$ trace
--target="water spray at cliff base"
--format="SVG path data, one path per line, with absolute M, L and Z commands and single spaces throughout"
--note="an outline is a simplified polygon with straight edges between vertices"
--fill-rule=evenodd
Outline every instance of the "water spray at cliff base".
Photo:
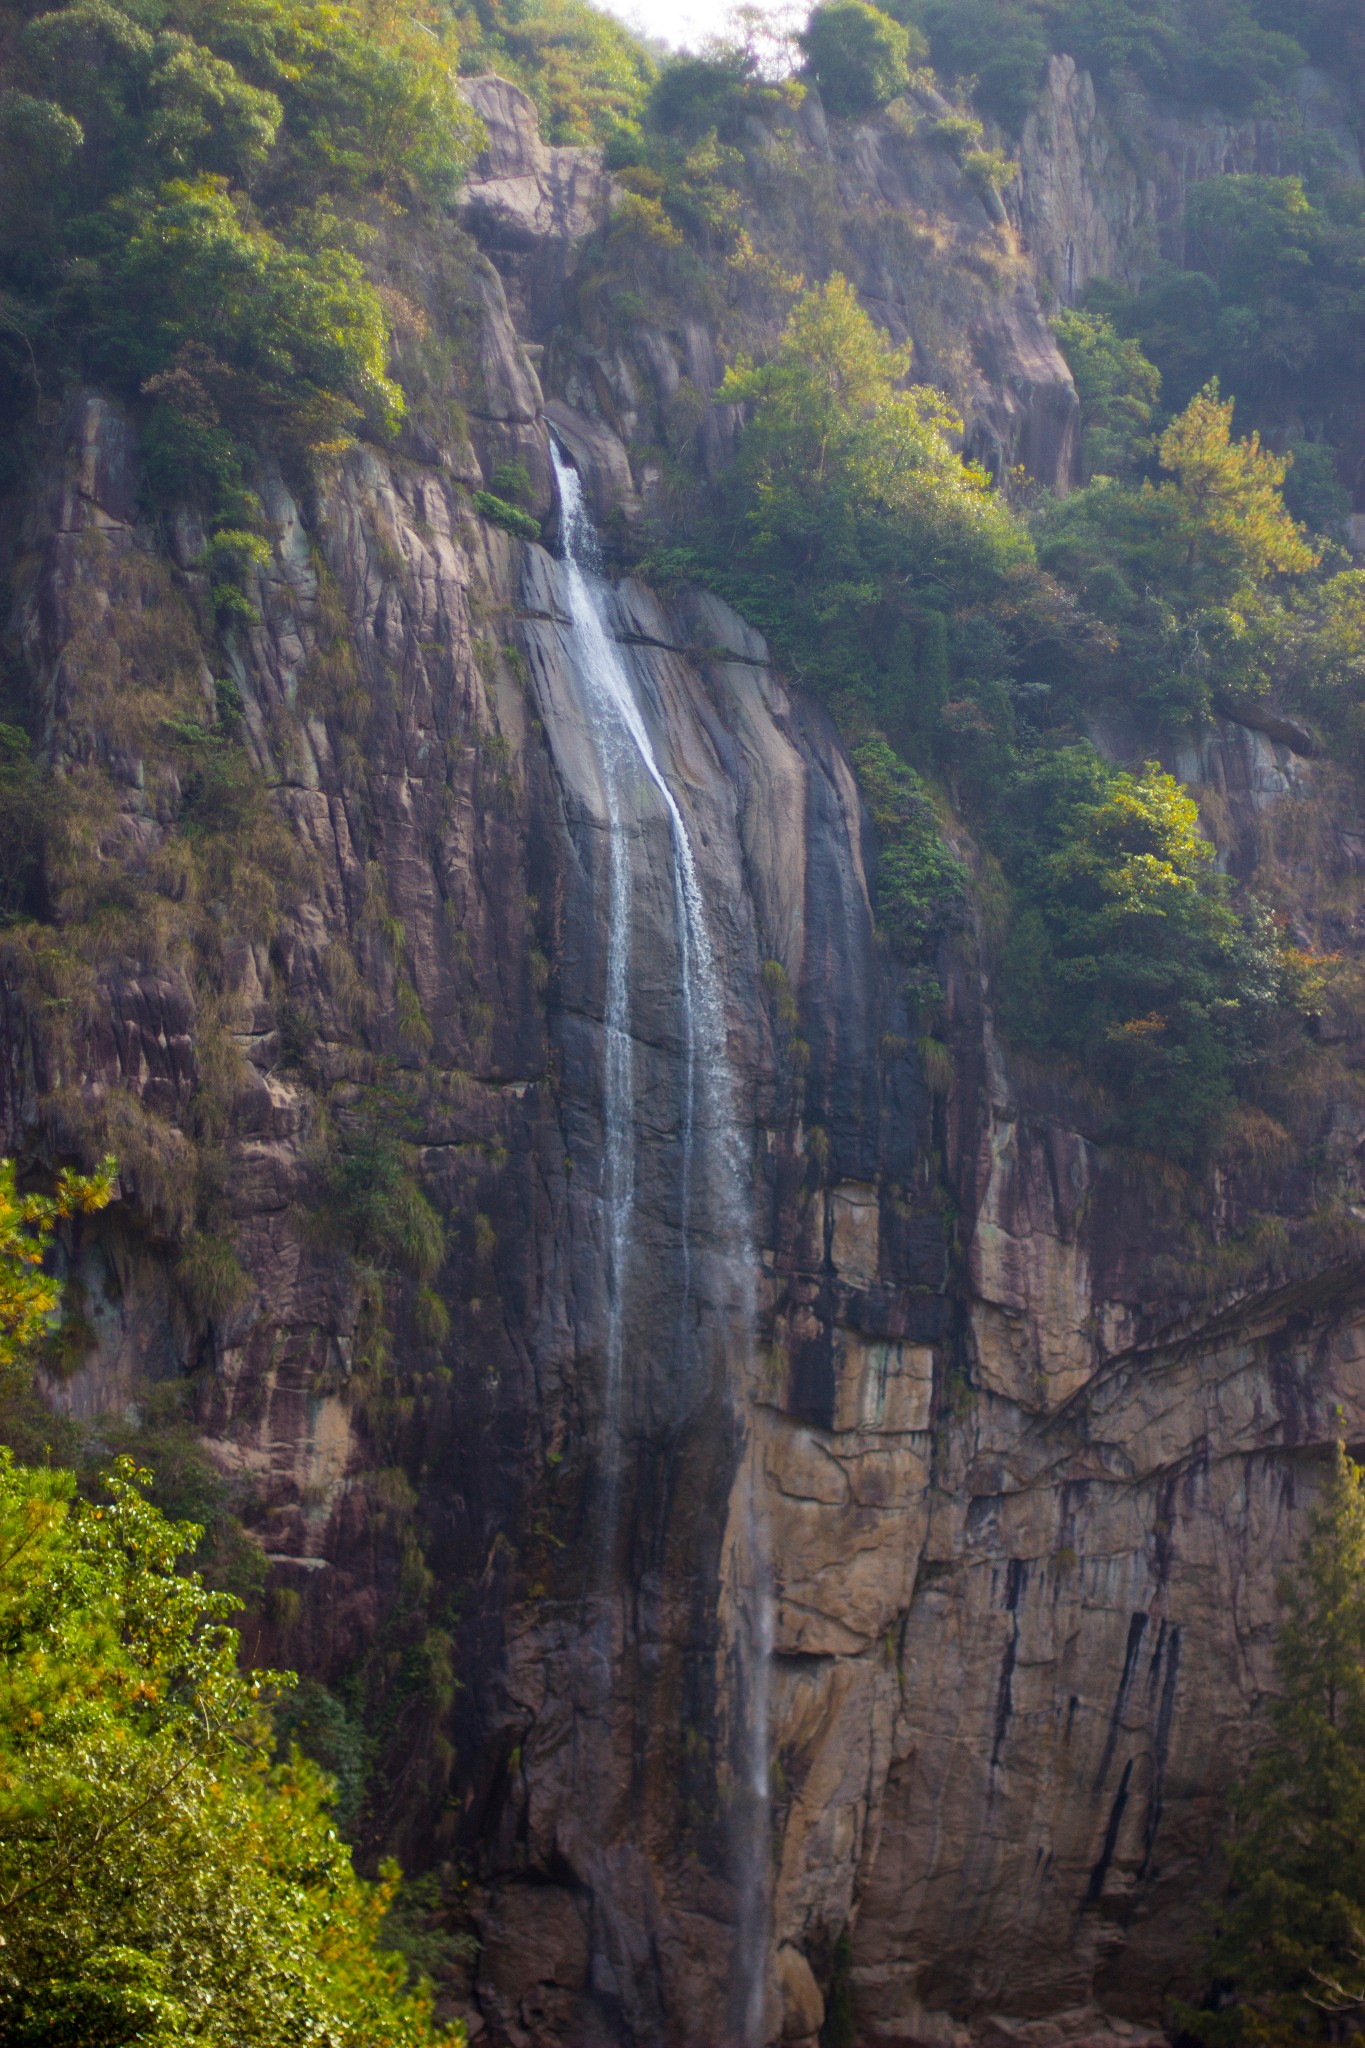
M 636 1084 L 631 1012 L 634 934 L 630 831 L 642 770 L 667 819 L 678 962 L 681 1054 L 679 1161 L 682 1307 L 674 1369 L 686 1372 L 697 1214 L 704 1206 L 711 1239 L 724 1246 L 730 1271 L 730 1388 L 745 1441 L 741 1474 L 742 1504 L 729 1571 L 732 1608 L 725 1674 L 731 1703 L 729 1815 L 736 1897 L 734 2021 L 744 2048 L 763 2043 L 770 1935 L 769 1677 L 772 1647 L 770 1572 L 762 1487 L 746 1406 L 756 1317 L 756 1253 L 748 1153 L 736 1114 L 734 1077 L 728 1055 L 722 986 L 687 823 L 659 760 L 626 660 L 610 630 L 610 594 L 578 473 L 552 443 L 560 506 L 569 646 L 599 772 L 608 835 L 601 1181 L 607 1253 L 607 1324 L 604 1343 L 603 1450 L 593 1554 L 594 1606 L 604 1608 L 618 1535 L 627 1403 L 626 1315 L 632 1279 L 632 1229 L 636 1196 Z

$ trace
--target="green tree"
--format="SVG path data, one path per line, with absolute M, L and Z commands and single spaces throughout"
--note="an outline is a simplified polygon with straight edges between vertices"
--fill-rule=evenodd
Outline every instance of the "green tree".
M 945 78 L 976 78 L 976 103 L 1017 133 L 1021 128 L 1035 97 L 1050 45 L 1046 27 L 1036 9 L 1017 0 L 894 0 L 888 11 L 925 32 L 935 67 Z
M 1016 890 L 1016 911 L 1006 945 L 1002 1013 L 1012 1038 L 1088 1071 L 1110 1097 L 1109 1135 L 1191 1162 L 1233 1103 L 1239 1066 L 1254 1053 L 1263 1019 L 1279 1000 L 1281 971 L 1277 939 L 1263 914 L 1238 915 L 1213 867 L 1213 847 L 1201 831 L 1194 800 L 1154 762 L 1135 774 L 1115 769 L 1090 747 L 1078 744 L 1020 764 L 1000 809 L 985 827 Z
M 838 117 L 869 113 L 905 89 L 912 53 L 912 31 L 863 0 L 827 0 L 812 13 L 800 40 L 807 64 L 819 87 L 827 110 Z M 914 31 L 913 56 L 922 61 L 928 46 L 918 31 Z
M 325 2048 L 427 2048 L 464 2039 L 462 2029 L 437 2033 L 425 1994 L 404 1989 L 405 1964 L 378 1946 L 381 1921 L 398 1879 L 391 1868 L 378 1886 L 361 1881 L 331 1819 L 332 1782 L 297 1755 L 277 1763 L 265 1695 L 292 1682 L 286 1675 L 241 1672 L 233 1595 L 209 1591 L 184 1562 L 203 1532 L 193 1523 L 169 1521 L 143 1494 L 150 1477 L 123 1459 L 81 1499 L 72 1472 L 25 1468 L 0 1448 L 0 2036 L 16 2048 L 278 2048 L 285 2041 Z M 60 1295 L 41 1265 L 59 1219 L 104 1206 L 113 1190 L 113 1161 L 89 1178 L 63 1173 L 52 1197 L 18 1195 L 12 1161 L 0 1162 L 0 1375 L 14 1376 L 30 1364 Z
M 49 813 L 50 789 L 41 767 L 34 759 L 27 734 L 15 726 L 0 721 L 0 925 L 32 909 L 39 887 L 44 836 Z
M 96 1212 L 106 1206 L 112 1197 L 116 1162 L 107 1158 L 97 1173 L 86 1177 L 65 1169 L 59 1176 L 54 1195 L 18 1193 L 14 1160 L 0 1160 L 0 1389 L 25 1371 L 62 1298 L 58 1281 L 43 1270 L 57 1224 L 75 1214 Z
M 1315 566 L 1318 558 L 1284 506 L 1281 491 L 1291 458 L 1277 457 L 1262 447 L 1258 434 L 1236 441 L 1231 434 L 1234 400 L 1221 400 L 1216 380 L 1196 396 L 1161 437 L 1161 466 L 1174 475 L 1174 485 L 1162 487 L 1174 496 L 1177 531 L 1183 546 L 1186 585 L 1192 588 L 1201 577 L 1223 588 L 1258 584 L 1274 573 L 1302 573 Z
M 257 223 L 215 179 L 203 178 L 164 185 L 154 204 L 130 204 L 114 215 L 128 230 L 111 262 L 103 310 L 101 355 L 115 374 L 144 385 L 160 375 L 159 389 L 178 392 L 182 386 L 165 378 L 170 365 L 198 387 L 216 412 L 239 423 L 264 419 L 305 446 L 332 445 L 362 421 L 379 431 L 393 431 L 402 415 L 402 394 L 386 373 L 387 333 L 381 304 L 358 259 L 326 230 L 310 249 L 290 249 Z
M 141 415 L 148 477 L 155 495 L 198 502 L 215 523 L 239 528 L 260 518 L 244 482 L 254 454 L 285 445 L 298 455 L 333 448 L 358 431 L 389 435 L 403 416 L 403 394 L 388 372 L 390 337 L 384 302 L 361 256 L 375 241 L 373 215 L 448 203 L 482 134 L 459 88 L 450 10 L 438 0 L 160 0 L 154 5 L 78 0 L 34 14 L 17 0 L 0 0 L 8 89 L 0 98 L 0 402 L 19 418 L 82 376 L 111 387 Z
M 237 1634 L 225 1622 L 236 1603 L 177 1567 L 200 1531 L 168 1521 L 144 1499 L 134 1467 L 122 1460 L 93 1502 L 74 1498 L 71 1474 L 17 1467 L 0 1452 L 0 1935 L 0 2032 L 18 2048 L 59 2041 L 90 2048 L 195 2043 L 207 2048 L 275 2048 L 284 2040 L 354 2048 L 424 2048 L 436 2039 L 426 1998 L 403 1990 L 404 1964 L 375 1947 L 380 1919 L 395 1879 L 371 1888 L 357 1877 L 328 1814 L 329 1781 L 299 1758 L 277 1766 L 260 1700 L 270 1675 L 239 1673 Z
M 1153 421 L 1160 390 L 1160 374 L 1133 338 L 1121 336 L 1108 318 L 1096 313 L 1068 308 L 1053 321 L 1058 343 L 1075 382 L 1080 405 L 1083 474 L 1086 482 L 1099 475 L 1133 478 L 1154 452 Z
M 932 1001 L 930 952 L 953 915 L 962 872 L 943 847 L 924 786 L 896 750 L 940 771 L 1003 868 L 1013 897 L 1011 931 L 999 961 L 1001 1015 L 1013 1040 L 1073 1066 L 1096 1084 L 1108 1136 L 1195 1161 L 1226 1113 L 1283 990 L 1278 942 L 1259 906 L 1235 910 L 1190 796 L 1155 766 L 1124 774 L 1062 727 L 1044 743 L 1034 722 L 1066 659 L 1075 614 L 1065 596 L 1036 573 L 1025 529 L 958 447 L 959 424 L 940 395 L 905 383 L 911 358 L 874 327 L 841 277 L 797 304 L 779 349 L 767 364 L 737 363 L 719 394 L 749 407 L 736 470 L 738 548 L 715 571 L 743 610 L 760 619 L 793 669 L 826 690 L 850 731 L 861 783 L 882 837 L 878 915 Z M 1094 485 L 1047 513 L 1041 531 L 1082 580 L 1107 571 L 1122 587 L 1116 613 L 1149 641 L 1154 680 L 1167 680 L 1185 618 L 1167 608 L 1155 624 L 1141 615 L 1147 575 L 1178 583 L 1194 536 L 1199 630 L 1213 632 L 1205 585 L 1295 562 L 1304 545 L 1276 495 L 1282 469 L 1255 445 L 1233 444 L 1215 393 L 1165 439 L 1177 475 L 1161 486 Z M 1139 358 L 1127 382 L 1152 390 Z M 1116 636 L 1099 642 L 1117 669 Z M 1093 701 L 1093 660 L 1082 678 Z
M 939 391 L 905 384 L 912 351 L 895 347 L 864 312 L 847 280 L 837 275 L 797 303 L 773 360 L 758 366 L 743 357 L 726 376 L 718 395 L 751 408 L 740 449 L 736 478 L 750 564 L 795 612 L 796 630 L 807 630 L 806 658 L 817 657 L 822 624 L 833 629 L 882 604 L 910 581 L 990 579 L 1029 555 L 1028 541 L 980 468 L 965 461 L 960 451 L 961 422 Z
M 855 747 L 852 757 L 866 802 L 882 841 L 876 876 L 877 921 L 902 956 L 917 971 L 920 989 L 925 995 L 939 992 L 929 972 L 937 940 L 960 918 L 968 880 L 964 868 L 945 845 L 926 785 L 878 734 Z
M 1167 725 L 1198 723 L 1217 705 L 1263 697 L 1284 667 L 1286 607 L 1301 607 L 1298 580 L 1318 564 L 1316 551 L 1285 505 L 1282 490 L 1291 457 L 1270 454 L 1255 434 L 1239 440 L 1230 432 L 1234 406 L 1212 385 L 1196 395 L 1160 438 L 1159 458 L 1168 478 L 1136 489 L 1105 478 L 1041 509 L 1033 523 L 1040 562 L 1077 589 L 1115 631 L 1092 671 L 1091 685 Z
M 1365 2015 L 1365 1471 L 1337 1444 L 1325 1489 L 1312 1515 L 1296 1571 L 1281 1587 L 1286 1611 L 1275 1653 L 1281 1692 L 1272 1714 L 1272 1735 L 1235 1798 L 1228 1854 L 1228 1896 L 1208 1951 L 1209 1970 L 1221 1987 L 1218 2011 L 1181 2010 L 1181 2026 L 1212 2048 L 1351 2038 Z
M 979 80 L 982 103 L 1010 126 L 1018 129 L 1028 113 L 1048 49 L 1070 54 L 1100 82 L 1135 77 L 1161 98 L 1218 104 L 1237 114 L 1278 105 L 1304 53 L 1295 38 L 1301 12 L 1286 0 L 1223 0 L 1215 7 L 1194 0 L 897 0 L 896 12 L 919 21 L 929 33 L 934 67 L 945 75 Z M 1352 0 L 1318 0 L 1318 7 L 1349 12 Z

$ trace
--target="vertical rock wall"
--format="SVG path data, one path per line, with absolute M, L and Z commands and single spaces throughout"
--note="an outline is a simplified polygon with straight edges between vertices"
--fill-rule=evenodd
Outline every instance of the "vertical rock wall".
M 229 940 L 210 991 L 158 857 L 183 794 L 100 708 L 110 675 L 178 705 L 208 702 L 198 536 L 180 532 L 169 556 L 139 519 L 135 438 L 98 396 L 77 401 L 27 537 L 22 643 L 65 774 L 98 760 L 114 799 L 90 821 L 88 858 L 109 883 L 145 883 L 143 929 L 89 957 L 77 1001 L 7 939 L 0 1044 L 5 1143 L 58 1152 L 105 1132 L 124 1154 L 124 1203 L 77 1248 L 98 1342 L 54 1400 L 85 1414 L 143 1399 L 149 1382 L 193 1376 L 196 1425 L 224 1471 L 244 1478 L 274 1586 L 255 1650 L 337 1681 L 369 1657 L 452 1659 L 460 1690 L 395 1689 L 376 1830 L 414 1859 L 461 1857 L 477 1946 L 452 1987 L 477 2036 L 501 2048 L 722 2042 L 735 2036 L 738 1535 L 757 1483 L 773 1576 L 770 2039 L 812 2044 L 837 1977 L 868 2040 L 1091 2040 L 1153 2026 L 1184 1969 L 1223 1790 L 1250 1742 L 1270 1683 L 1274 1578 L 1298 1539 L 1330 1436 L 1365 1437 L 1359 1264 L 1312 1223 L 1326 1185 L 1350 1182 L 1363 1125 L 1349 1095 L 1332 1107 L 1319 1164 L 1230 1169 L 1217 1191 L 1226 1218 L 1276 1206 L 1297 1253 L 1277 1275 L 1204 1288 L 1155 1183 L 1093 1143 L 1083 1103 L 1003 1059 L 974 940 L 950 964 L 952 1073 L 927 1082 L 868 892 L 870 846 L 850 768 L 825 717 L 774 674 L 760 638 L 716 600 L 618 585 L 612 624 L 695 855 L 720 973 L 760 1249 L 755 1346 L 719 1343 L 704 1283 L 680 1343 L 678 938 L 661 799 L 643 775 L 627 825 L 636 917 L 637 1215 L 617 1539 L 594 1548 L 604 1412 L 603 1044 L 607 822 L 554 560 L 473 516 L 468 487 L 518 450 L 548 511 L 547 412 L 608 509 L 633 485 L 622 365 L 545 336 L 605 184 L 581 154 L 542 151 L 511 88 L 481 85 L 495 146 L 466 203 L 496 262 L 455 231 L 417 267 L 465 337 L 468 429 L 347 455 L 311 493 L 267 478 L 273 561 L 248 583 L 259 617 L 230 643 L 249 752 L 297 861 L 275 929 Z M 383 1085 L 400 1101 L 419 1181 L 446 1224 L 442 1335 L 401 1273 L 385 1280 L 393 1350 L 383 1375 L 365 1363 L 369 1284 L 324 1219 L 326 1118 Z M 1358 934 L 1359 863 L 1326 774 L 1273 735 L 1223 727 L 1188 770 L 1221 804 L 1229 857 L 1244 866 L 1314 830 L 1347 947 Z M 211 1061 L 231 1078 L 215 1163 L 248 1291 L 209 1317 L 191 1315 L 178 1274 L 189 1225 L 180 1188 Z M 880 136 L 850 141 L 840 173 L 904 212 L 924 164 Z M 1067 398 L 1028 305 L 1021 330 L 1039 375 L 998 387 L 1001 441 Z M 714 374 L 706 334 L 655 336 L 657 378 Z M 532 331 L 579 368 L 549 408 L 506 296 Z M 393 1631 L 424 1600 L 440 1624 L 418 1640 Z

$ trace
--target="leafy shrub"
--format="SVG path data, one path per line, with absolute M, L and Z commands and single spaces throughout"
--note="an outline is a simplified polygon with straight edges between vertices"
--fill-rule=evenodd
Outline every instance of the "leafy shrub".
M 975 77 L 977 102 L 1015 132 L 1021 128 L 1036 91 L 1049 48 L 1047 29 L 1037 10 L 1026 4 L 1002 4 L 1002 0 L 909 0 L 900 0 L 891 11 L 923 30 L 935 68 L 946 78 Z
M 473 493 L 472 503 L 481 516 L 520 539 L 528 541 L 538 541 L 541 536 L 540 524 L 530 515 L 491 492 L 480 490 Z
M 1326 443 L 1295 440 L 1287 451 L 1290 465 L 1283 486 L 1283 498 L 1291 517 L 1313 535 L 1338 537 L 1343 531 L 1352 506 L 1351 495 L 1338 479 L 1338 458 L 1334 449 Z
M 691 144 L 710 131 L 726 137 L 734 133 L 743 117 L 752 70 L 742 49 L 732 46 L 701 57 L 684 56 L 665 66 L 652 90 L 647 112 L 652 127 Z
M 229 423 L 267 417 L 307 446 L 334 444 L 361 423 L 381 432 L 395 429 L 402 414 L 402 395 L 385 374 L 387 335 L 381 304 L 355 255 L 335 244 L 294 251 L 248 220 L 219 184 L 202 179 L 168 183 L 151 208 L 121 209 L 130 229 L 109 276 L 100 348 L 102 362 L 120 382 L 139 386 L 178 363 Z
M 829 113 L 852 117 L 872 111 L 906 88 L 912 49 L 911 31 L 863 0 L 825 0 L 813 10 L 800 43 Z M 923 39 L 916 34 L 914 47 L 917 58 L 928 53 Z
M 1098 474 L 1129 478 L 1139 473 L 1155 451 L 1152 429 L 1161 385 L 1160 372 L 1146 359 L 1135 339 L 1120 336 L 1110 320 L 1097 313 L 1068 308 L 1053 321 L 1056 338 L 1075 382 L 1080 405 L 1083 474 L 1087 482 Z
M 490 480 L 492 491 L 506 502 L 514 505 L 523 503 L 532 495 L 532 481 L 525 462 L 519 458 L 515 460 L 501 462 L 495 465 Z
M 853 749 L 852 757 L 862 790 L 882 842 L 877 871 L 877 909 L 879 922 L 905 959 L 922 966 L 931 961 L 934 944 L 960 915 L 968 880 L 961 864 L 945 845 L 923 779 L 898 757 L 882 737 L 872 737 Z
M 52 1195 L 18 1192 L 14 1160 L 0 1158 L 0 1385 L 31 1369 L 33 1352 L 60 1302 L 60 1285 L 42 1269 L 58 1223 L 78 1213 L 98 1212 L 112 1197 L 115 1171 L 114 1159 L 107 1157 L 95 1175 L 83 1176 L 64 1170 Z
M 445 1234 L 439 1217 L 413 1176 L 413 1152 L 395 1135 L 386 1117 L 383 1097 L 364 1101 L 347 1121 L 336 1156 L 327 1165 L 323 1189 L 323 1208 L 330 1221 L 342 1225 L 352 1255 L 431 1282 L 445 1258 Z
M 27 734 L 15 726 L 0 721 L 0 924 L 37 908 L 45 830 L 50 798 L 46 780 L 33 755 Z
M 963 461 L 957 444 L 962 424 L 938 391 L 901 384 L 911 360 L 874 327 L 842 276 L 799 301 L 774 359 L 759 367 L 742 358 L 727 375 L 720 396 L 751 408 L 735 472 L 746 533 L 744 599 L 779 635 L 803 637 L 802 665 L 847 677 L 845 637 L 873 624 L 909 587 L 977 580 L 984 587 L 1030 553 L 1028 541 L 979 468 Z
M 205 1322 L 220 1322 L 240 1306 L 250 1293 L 250 1283 L 230 1243 L 212 1233 L 197 1231 L 190 1237 L 176 1262 L 176 1279 L 192 1312 Z
M 1018 176 L 1020 167 L 1017 161 L 1009 158 L 1003 150 L 995 148 L 970 150 L 962 158 L 962 168 L 967 179 L 983 194 L 998 194 Z
M 637 123 L 657 71 L 652 53 L 620 21 L 584 0 L 460 0 L 455 15 L 465 70 L 494 69 L 522 84 L 538 106 L 543 134 L 552 142 L 612 142 Z
M 1237 916 L 1213 867 L 1213 848 L 1199 829 L 1196 803 L 1153 762 L 1135 774 L 1113 768 L 1088 746 L 1074 746 L 1021 765 L 990 835 L 1015 886 L 1017 906 L 1006 949 L 1002 1009 L 1007 1028 L 1018 1041 L 1085 1067 L 1113 1096 L 1117 1110 L 1110 1134 L 1187 1161 L 1196 1159 L 1233 1104 L 1239 1065 L 1252 1057 L 1263 1022 L 1280 998 L 1280 951 L 1263 915 Z

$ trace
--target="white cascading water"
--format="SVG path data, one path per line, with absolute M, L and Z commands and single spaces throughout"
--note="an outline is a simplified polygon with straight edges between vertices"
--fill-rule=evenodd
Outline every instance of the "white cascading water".
M 609 832 L 604 1088 L 604 1190 L 608 1219 L 608 1321 L 603 1426 L 603 1489 L 597 1538 L 599 1591 L 608 1578 L 617 1532 L 624 1416 L 625 1311 L 635 1190 L 635 1111 L 631 1016 L 632 888 L 629 829 L 641 767 L 668 814 L 679 963 L 683 1056 L 680 1185 L 682 1284 L 680 1338 L 685 1344 L 692 1283 L 691 1218 L 695 1153 L 701 1148 L 708 1169 L 709 1227 L 731 1270 L 731 1313 L 747 1355 L 755 1323 L 753 1222 L 746 1156 L 735 1112 L 721 991 L 692 849 L 683 815 L 660 767 L 624 661 L 607 625 L 600 550 L 576 471 L 552 441 L 551 453 L 559 495 L 570 647 L 597 755 Z M 746 2045 L 762 2040 L 767 1948 L 769 1669 L 772 1628 L 767 1555 L 757 1498 L 758 1476 L 751 1474 L 749 1512 L 750 1583 L 741 1656 L 744 1701 L 743 1764 L 746 1823 L 740 1850 L 738 1989 Z

